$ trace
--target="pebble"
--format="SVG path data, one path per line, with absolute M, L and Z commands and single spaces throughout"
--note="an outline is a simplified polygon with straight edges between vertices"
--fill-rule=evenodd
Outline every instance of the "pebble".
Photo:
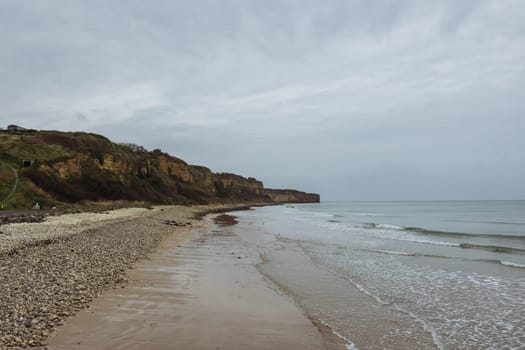
M 161 221 L 154 215 L 110 221 L 98 227 L 90 227 L 78 233 L 45 239 L 25 241 L 7 250 L 0 250 L 0 345 L 0 349 L 28 348 L 43 348 L 47 337 L 67 318 L 88 307 L 91 301 L 105 290 L 122 287 L 127 283 L 126 271 L 136 261 L 144 258 L 175 230 L 164 222 L 177 222 L 169 219 L 169 210 L 161 213 Z M 191 222 L 184 222 L 183 226 L 190 226 Z

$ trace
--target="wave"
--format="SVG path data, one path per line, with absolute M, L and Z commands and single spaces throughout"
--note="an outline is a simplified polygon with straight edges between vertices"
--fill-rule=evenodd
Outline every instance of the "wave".
M 512 235 L 506 234 L 494 234 L 472 233 L 463 232 L 445 231 L 436 230 L 428 229 L 417 227 L 405 227 L 394 225 L 389 224 L 369 223 L 365 223 L 356 226 L 361 228 L 382 229 L 386 230 L 405 231 L 424 235 L 437 236 L 459 237 L 482 238 L 493 238 L 514 240 L 525 241 L 525 236 Z
M 340 222 L 332 217 L 322 223 L 332 225 L 331 228 L 342 229 L 354 228 L 363 229 L 371 229 L 372 234 L 371 236 L 377 238 L 440 246 L 460 248 L 461 249 L 472 249 L 488 251 L 498 253 L 525 255 L 525 248 L 521 247 L 525 240 L 525 236 L 521 236 L 501 234 L 487 234 L 431 230 L 418 227 L 404 227 L 395 225 L 370 222 L 355 224 Z M 498 239 L 504 243 L 500 245 L 483 244 L 450 240 L 431 239 L 437 236 L 456 238 L 486 238 Z M 511 247 L 515 243 L 519 243 L 520 248 Z M 365 235 L 365 232 L 355 232 L 360 235 Z M 387 232 L 398 232 L 399 234 L 390 234 Z M 366 237 L 370 237 L 370 233 L 366 233 Z M 329 216 L 325 213 L 324 216 Z
M 496 224 L 511 225 L 518 225 L 525 226 L 525 222 L 521 222 L 507 221 L 479 221 L 482 223 Z
M 513 262 L 501 260 L 493 259 L 470 259 L 460 258 L 448 256 L 429 254 L 423 254 L 407 252 L 397 251 L 379 250 L 375 250 L 361 249 L 364 251 L 382 254 L 394 255 L 403 256 L 412 256 L 436 258 L 449 259 L 455 260 L 458 259 L 460 260 L 477 261 L 481 262 L 498 264 L 514 268 L 525 268 L 525 264 L 521 264 Z
M 380 250 L 374 250 L 362 249 L 362 250 L 370 252 L 378 253 L 382 254 L 395 255 L 404 256 L 408 256 L 415 257 L 413 256 L 422 257 L 438 258 L 445 259 L 457 259 L 457 258 L 449 256 L 440 255 L 432 254 L 417 253 L 407 252 L 398 251 Z
M 399 226 L 387 224 L 378 224 L 374 226 L 380 229 L 395 230 L 403 230 L 404 228 Z
M 416 256 L 421 255 L 421 254 L 405 252 L 394 251 L 382 250 L 367 250 L 363 249 L 363 250 L 375 253 L 386 254 L 392 255 L 409 256 Z
M 460 248 L 467 249 L 475 249 L 491 251 L 491 252 L 504 253 L 525 254 L 525 249 L 515 248 L 502 246 L 490 245 L 483 245 L 467 243 L 461 243 L 458 245 Z
M 386 214 L 378 213 L 374 213 L 358 212 L 351 212 L 350 215 L 359 216 L 383 216 Z
M 301 244 L 299 244 L 303 252 L 305 257 L 314 265 L 339 277 L 346 280 L 354 286 L 361 292 L 366 295 L 370 297 L 380 304 L 387 306 L 391 306 L 397 310 L 403 313 L 408 315 L 418 322 L 423 326 L 424 330 L 430 334 L 432 338 L 434 343 L 438 349 L 443 350 L 444 346 L 439 337 L 435 329 L 428 323 L 424 320 L 418 317 L 413 313 L 403 308 L 391 301 L 385 301 L 379 296 L 370 291 L 362 285 L 349 276 L 342 274 L 334 269 L 319 263 L 315 262 L 309 254 L 306 251 L 305 247 Z M 356 349 L 354 343 L 347 344 L 347 349 L 351 350 Z
M 359 350 L 351 340 L 335 330 L 333 326 L 332 326 L 327 322 L 321 319 L 318 319 L 319 323 L 330 330 L 333 334 L 341 339 L 345 342 L 346 342 L 345 346 L 347 350 Z
M 525 254 L 525 249 L 516 248 L 504 246 L 488 245 L 484 245 L 468 243 L 461 243 L 443 242 L 426 240 L 410 239 L 400 239 L 402 240 L 410 242 L 426 244 L 454 247 L 465 249 L 473 249 L 482 250 L 499 253 L 514 254 Z
M 488 263 L 492 263 L 501 265 L 513 268 L 525 268 L 525 264 L 521 264 L 507 261 L 494 259 L 475 259 L 474 261 L 484 262 Z
M 360 225 L 355 225 L 358 227 L 370 228 L 374 228 L 390 230 L 402 230 L 405 228 L 399 226 L 388 224 L 368 223 L 364 223 Z
M 514 254 L 525 254 L 525 249 L 509 247 L 508 246 L 486 245 L 467 243 L 460 243 L 437 241 L 417 239 L 403 238 L 396 237 L 398 238 L 388 238 L 391 239 L 396 239 L 409 242 L 442 246 L 455 247 L 465 249 L 473 249 L 482 250 L 499 253 Z M 406 255 L 411 253 L 398 252 L 392 251 L 381 251 L 379 250 L 374 252 L 395 254 L 396 253 L 399 255 Z M 413 254 L 416 255 L 422 255 L 420 254 Z
M 453 220 L 449 220 L 449 221 L 456 222 L 477 223 L 495 224 L 502 225 L 510 225 L 525 226 L 525 222 L 521 221 L 514 221 L 494 220 L 490 221 L 476 220 L 464 220 L 457 219 Z
M 521 264 L 505 261 L 500 261 L 501 264 L 507 266 L 518 268 L 525 268 L 525 264 Z
M 460 247 L 460 243 L 442 241 L 438 241 L 423 239 L 404 237 L 391 237 L 379 236 L 375 238 L 377 238 L 393 240 L 398 240 L 416 243 L 433 245 L 451 247 Z
M 456 232 L 450 231 L 430 230 L 422 228 L 416 227 L 405 227 L 401 230 L 423 234 L 428 235 L 447 236 L 451 236 L 455 237 L 460 236 L 465 237 L 488 238 L 508 239 L 521 240 L 525 240 L 525 236 L 512 235 L 504 234 L 486 234 L 476 233 Z

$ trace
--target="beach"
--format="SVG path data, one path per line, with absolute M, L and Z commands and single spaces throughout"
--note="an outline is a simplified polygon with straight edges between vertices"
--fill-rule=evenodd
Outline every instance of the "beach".
M 0 294 L 0 348 L 41 347 L 52 349 L 383 349 L 462 349 L 521 348 L 525 341 L 522 313 L 525 287 L 522 226 L 524 202 L 474 202 L 382 203 L 338 202 L 330 203 L 256 207 L 186 206 L 122 209 L 105 213 L 80 213 L 47 218 L 43 223 L 23 223 L 0 226 L 2 247 L 0 273 L 3 288 Z
M 196 220 L 196 215 L 205 211 L 224 210 L 221 206 L 195 206 L 191 207 L 157 207 L 153 209 L 124 209 L 106 214 L 81 213 L 49 218 L 43 223 L 3 225 L 0 229 L 3 233 L 0 274 L 2 289 L 0 348 L 46 347 L 50 349 L 119 349 L 160 349 L 167 348 L 210 349 L 224 348 L 233 349 L 303 349 L 342 348 L 340 342 L 328 335 L 323 337 L 321 331 L 308 319 L 300 308 L 272 282 L 257 271 L 256 265 L 262 261 L 257 251 L 245 246 L 231 230 L 232 221 Z

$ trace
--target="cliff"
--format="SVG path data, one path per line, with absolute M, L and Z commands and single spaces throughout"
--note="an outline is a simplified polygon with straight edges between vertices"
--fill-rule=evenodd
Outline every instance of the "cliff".
M 10 166 L 19 170 L 20 181 L 16 194 L 8 204 L 10 208 L 25 207 L 36 202 L 49 206 L 58 203 L 75 203 L 85 201 L 113 201 L 117 200 L 136 201 L 164 204 L 190 204 L 246 202 L 270 203 L 277 202 L 308 202 L 319 201 L 319 196 L 291 190 L 272 190 L 264 189 L 263 183 L 253 178 L 227 173 L 214 173 L 208 168 L 201 166 L 188 164 L 183 160 L 158 150 L 148 151 L 142 147 L 131 144 L 117 144 L 102 136 L 96 134 L 30 130 L 21 132 L 0 131 L 0 165 Z M 2 184 L 0 191 L 8 191 L 10 184 Z M 2 178 L 10 179 L 7 173 Z
M 263 193 L 269 197 L 272 202 L 281 203 L 320 203 L 320 195 L 313 193 L 307 193 L 295 190 L 285 189 L 265 189 Z

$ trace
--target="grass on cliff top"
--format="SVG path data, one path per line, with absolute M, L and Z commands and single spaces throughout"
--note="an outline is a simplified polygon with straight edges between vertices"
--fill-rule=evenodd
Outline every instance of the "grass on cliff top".
M 77 132 L 35 131 L 15 133 L 4 131 L 0 131 L 0 160 L 16 168 L 21 168 L 23 160 L 34 160 L 38 162 L 48 162 L 57 161 L 72 157 L 78 152 L 91 154 L 89 156 L 99 159 L 103 159 L 103 154 L 108 153 L 112 154 L 115 158 L 135 162 L 140 156 L 132 152 L 129 147 L 113 143 L 108 139 L 103 136 L 89 133 Z
M 14 133 L 2 132 L 0 135 L 0 159 L 13 166 L 19 168 L 22 160 L 33 160 L 48 161 L 69 156 L 71 153 L 59 145 L 45 143 L 43 142 L 39 142 L 37 133 Z
M 155 160 L 157 158 L 150 156 L 164 154 L 160 150 L 137 152 L 128 146 L 121 144 L 114 143 L 106 137 L 97 134 L 80 132 L 40 131 L 10 132 L 0 129 L 0 160 L 1 160 L 17 168 L 21 166 L 22 160 L 51 161 L 55 161 L 71 157 L 78 152 L 90 154 L 94 158 L 102 159 L 103 154 L 111 153 L 115 158 L 128 161 L 133 163 L 147 159 Z M 175 161 L 186 163 L 182 160 L 167 154 L 164 155 L 171 157 Z
M 0 163 L 0 201 L 2 201 L 10 192 L 14 183 L 14 178 L 13 174 L 11 170 L 6 164 L 2 163 Z

